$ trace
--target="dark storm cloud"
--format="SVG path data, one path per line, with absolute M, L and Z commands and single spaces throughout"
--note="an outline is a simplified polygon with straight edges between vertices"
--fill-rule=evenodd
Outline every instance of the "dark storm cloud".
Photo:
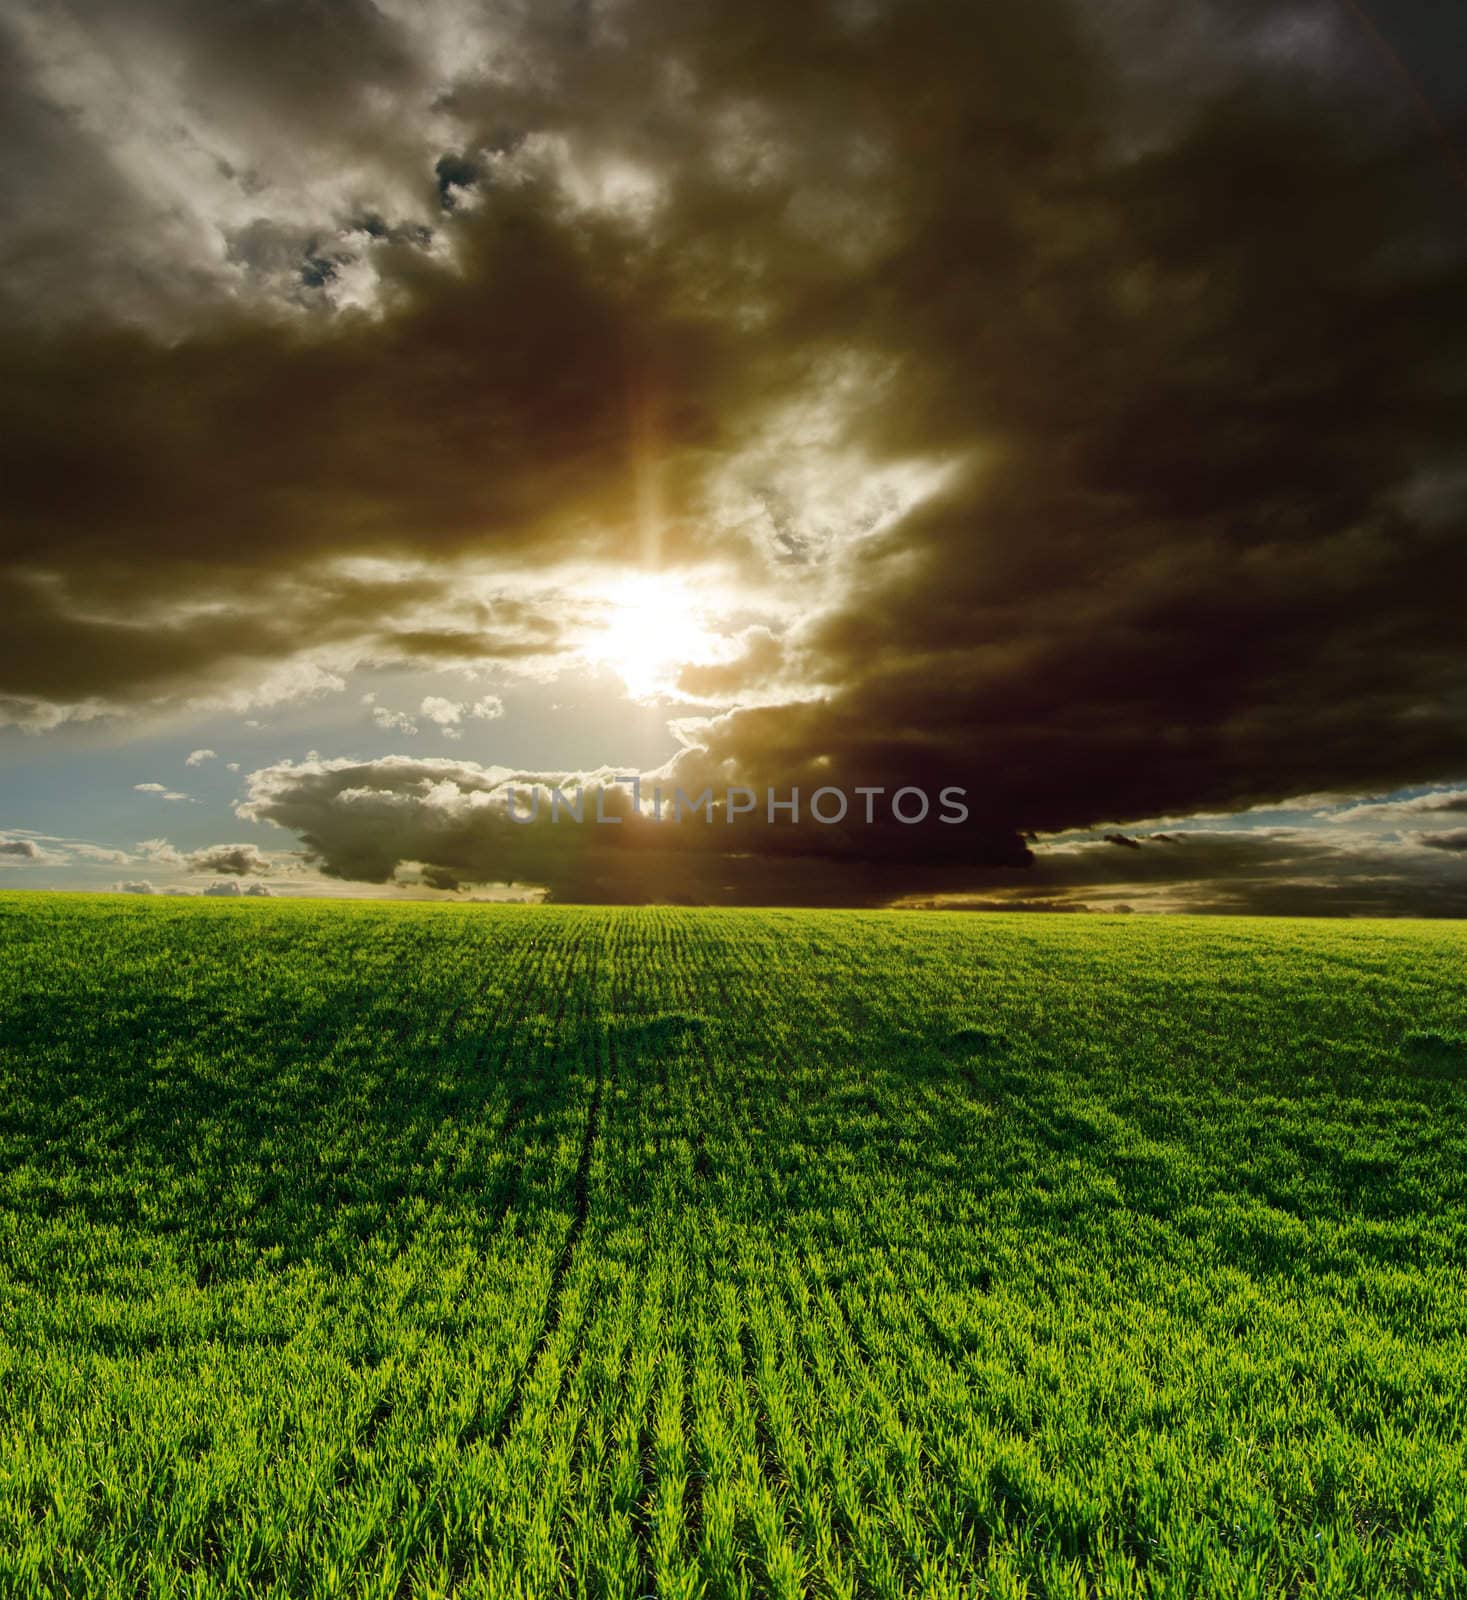
M 254 875 L 267 875 L 274 870 L 274 863 L 252 843 L 215 845 L 189 854 L 186 859 L 187 868 L 193 872 L 204 872 L 226 876 L 244 877 Z
M 278 824 L 301 838 L 307 862 L 329 878 L 456 889 L 489 882 L 544 886 L 556 900 L 608 902 L 655 900 L 721 904 L 795 903 L 1051 911 L 1169 910 L 1294 915 L 1467 915 L 1467 859 L 1441 862 L 1439 850 L 1467 856 L 1467 839 L 1458 832 L 1397 836 L 1341 827 L 1193 827 L 1164 836 L 1038 842 L 1032 852 L 1001 851 L 980 817 L 973 827 L 902 828 L 879 802 L 876 826 L 859 826 L 859 800 L 847 828 L 810 827 L 806 790 L 802 825 L 768 823 L 763 807 L 730 825 L 715 784 L 713 817 L 688 809 L 680 823 L 632 814 L 626 787 L 612 787 L 612 773 L 519 775 L 466 762 L 387 756 L 374 761 L 285 763 L 250 774 L 242 817 Z M 642 777 L 643 802 L 660 786 L 668 819 L 677 785 L 692 800 L 703 777 L 693 760 Z M 569 799 L 582 781 L 588 787 L 580 823 L 567 807 L 555 821 L 548 785 L 558 782 Z M 593 785 L 602 784 L 604 813 L 616 822 L 597 824 Z M 541 792 L 531 821 L 530 794 Z M 511 789 L 517 817 L 507 814 Z
M 965 784 L 975 811 L 968 864 L 1021 855 L 1020 832 L 1224 808 L 1305 792 L 1359 792 L 1452 777 L 1467 767 L 1460 594 L 1467 591 L 1467 224 L 1448 112 L 1428 118 L 1350 11 L 1313 5 L 808 5 L 655 1 L 465 13 L 476 50 L 444 50 L 455 12 L 321 3 L 207 10 L 139 1 L 77 10 L 80 31 L 136 65 L 174 60 L 214 163 L 168 211 L 134 150 L 151 123 L 106 150 L 83 102 L 109 93 L 101 77 L 61 84 L 48 22 L 15 29 L 16 136 L 72 206 L 43 228 L 33 186 L 0 259 L 0 480 L 5 498 L 0 573 L 15 626 L 0 644 L 0 698 L 45 724 L 54 706 L 132 705 L 261 674 L 314 643 L 456 662 L 534 649 L 533 632 L 401 616 L 403 596 L 327 577 L 348 556 L 547 569 L 562 561 L 725 558 L 790 590 L 798 625 L 750 635 L 733 663 L 689 669 L 683 687 L 710 698 L 799 678 L 798 698 L 716 717 L 686 765 L 740 784 Z M 344 874 L 415 858 L 466 881 L 507 875 L 457 832 L 395 838 L 400 813 L 384 802 L 322 852 Z M 941 465 L 943 486 L 901 515 L 821 506 L 817 486 L 916 463 Z M 573 871 L 518 847 L 500 865 L 565 885 Z M 162 213 L 194 215 L 207 246 L 158 231 Z M 310 840 L 317 791 L 277 805 Z M 800 849 L 848 865 L 846 845 L 812 832 Z
M 894 821 L 888 804 L 872 800 L 874 822 L 865 824 L 862 799 L 851 794 L 846 821 L 829 826 L 811 822 L 806 790 L 797 821 L 785 808 L 771 824 L 766 795 L 731 821 L 725 811 L 726 789 L 689 759 L 642 777 L 642 800 L 649 807 L 660 787 L 663 821 L 633 811 L 627 785 L 615 786 L 613 772 L 550 775 L 508 772 L 467 761 L 397 756 L 369 760 L 287 762 L 251 773 L 241 818 L 277 824 L 300 837 L 308 861 L 328 877 L 379 883 L 420 880 L 440 889 L 495 882 L 545 886 L 556 900 L 609 902 L 650 899 L 732 904 L 809 903 L 883 904 L 915 886 L 934 890 L 980 882 L 993 866 L 1019 866 L 1028 857 L 1022 846 L 981 826 L 941 823 L 935 792 L 928 817 L 908 825 Z M 583 786 L 581 821 L 552 805 L 552 784 L 571 801 Z M 836 801 L 827 796 L 826 815 L 835 815 Z M 607 822 L 598 821 L 596 788 Z
M 97 699 L 108 705 L 134 705 L 183 696 L 201 699 L 255 683 L 273 667 L 308 659 L 336 669 L 421 661 L 442 665 L 522 662 L 554 653 L 563 621 L 523 601 L 488 602 L 464 599 L 451 581 L 410 575 L 382 581 L 355 580 L 335 573 L 262 571 L 242 564 L 238 549 L 229 564 L 192 563 L 183 571 L 134 572 L 120 563 L 86 567 L 62 580 L 29 568 L 0 574 L 0 610 L 8 619 L 1 651 L 14 722 L 46 721 L 45 708 Z M 435 610 L 455 625 L 413 626 L 412 618 Z
M 954 909 L 1065 910 L 1144 910 L 1308 916 L 1467 916 L 1467 860 L 1444 863 L 1429 852 L 1439 835 L 1405 842 L 1299 828 L 1247 829 L 1195 828 L 1172 835 L 1165 846 L 1151 839 L 1122 854 L 1106 840 L 1037 847 L 1031 871 L 990 874 L 987 893 L 933 898 L 924 903 Z

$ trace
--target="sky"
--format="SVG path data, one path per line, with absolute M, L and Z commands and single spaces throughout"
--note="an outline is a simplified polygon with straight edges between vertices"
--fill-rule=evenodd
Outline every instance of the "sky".
M 0 887 L 223 895 L 331 895 L 1367 915 L 1467 915 L 1467 53 L 1445 0 L 1111 0 L 974 6 L 970 0 L 266 0 L 216 7 L 161 0 L 0 1 Z M 577 790 L 601 794 L 605 823 L 550 807 Z M 654 797 L 681 791 L 708 806 L 670 820 Z

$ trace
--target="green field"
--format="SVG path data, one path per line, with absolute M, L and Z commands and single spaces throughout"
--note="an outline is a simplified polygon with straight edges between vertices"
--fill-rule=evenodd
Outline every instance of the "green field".
M 1467 1595 L 1467 925 L 1445 924 L 141 900 L 0 895 L 0 1595 L 973 1596 Z

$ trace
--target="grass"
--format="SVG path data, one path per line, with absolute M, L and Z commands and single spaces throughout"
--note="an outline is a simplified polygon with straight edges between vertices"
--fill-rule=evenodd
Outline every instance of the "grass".
M 0 1593 L 8 1595 L 1333 1596 L 1467 1594 L 1467 927 L 1448 924 L 201 902 L 0 895 Z

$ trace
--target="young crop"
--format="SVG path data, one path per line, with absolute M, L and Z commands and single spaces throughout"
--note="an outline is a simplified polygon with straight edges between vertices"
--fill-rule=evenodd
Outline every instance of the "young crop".
M 179 901 L 13 895 L 0 903 L 0 1594 L 638 1598 L 1467 1595 L 1467 934 L 1450 924 Z

